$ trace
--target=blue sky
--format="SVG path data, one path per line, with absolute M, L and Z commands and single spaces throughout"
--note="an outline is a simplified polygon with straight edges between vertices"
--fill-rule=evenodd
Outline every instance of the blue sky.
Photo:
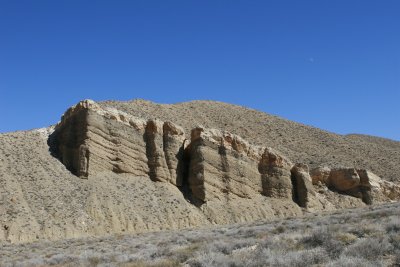
M 65 109 L 82 99 L 89 98 L 96 100 L 142 98 L 162 103 L 172 103 L 198 99 L 210 99 L 247 106 L 289 119 L 338 133 L 363 133 L 400 140 L 400 1 L 337 0 L 269 1 L 124 1 L 39 1 L 0 0 L 0 132 L 43 127 L 57 122 Z

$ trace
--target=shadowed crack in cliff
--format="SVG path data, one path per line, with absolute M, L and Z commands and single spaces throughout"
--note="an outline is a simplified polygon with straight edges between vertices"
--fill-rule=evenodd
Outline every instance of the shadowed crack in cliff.
M 157 176 L 157 157 L 158 157 L 154 138 L 155 138 L 153 133 L 152 132 L 147 130 L 149 128 L 146 128 L 146 131 L 144 135 L 144 139 L 146 146 L 146 152 L 147 162 L 149 170 L 149 176 L 152 181 L 160 181 Z
M 229 194 L 232 190 L 231 189 L 229 171 L 230 173 L 230 168 L 228 160 L 226 151 L 226 147 L 224 145 L 220 145 L 219 147 L 218 145 L 218 153 L 220 156 L 221 166 L 221 170 L 223 173 L 222 179 L 223 181 L 224 187 L 222 190 L 227 201 L 228 199 L 229 201 Z

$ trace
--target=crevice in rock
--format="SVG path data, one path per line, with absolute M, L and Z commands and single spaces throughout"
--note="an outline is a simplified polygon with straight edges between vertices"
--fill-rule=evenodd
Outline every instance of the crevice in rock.
M 181 179 L 179 184 L 178 187 L 179 189 L 182 193 L 184 197 L 188 202 L 193 203 L 193 196 L 192 192 L 190 188 L 189 179 L 189 173 L 190 163 L 191 157 L 189 149 L 185 149 L 185 142 L 188 140 L 185 140 L 182 145 L 178 153 L 178 154 L 181 153 L 181 155 L 178 159 L 178 162 L 177 173 L 180 169 L 180 175 Z
M 362 195 L 362 200 L 365 204 L 370 205 L 374 204 L 373 203 L 373 200 L 371 190 L 371 188 L 366 186 L 360 186 L 360 191 Z
M 188 196 L 191 203 L 198 207 L 202 206 L 206 201 L 206 193 L 204 181 L 204 157 L 201 150 L 201 147 L 204 146 L 202 138 L 196 140 L 191 142 L 185 150 L 185 157 L 186 173 L 184 180 L 187 181 L 188 192 Z
M 221 166 L 221 170 L 223 173 L 222 178 L 224 186 L 223 192 L 226 199 L 227 200 L 229 200 L 229 193 L 232 191 L 230 183 L 230 175 L 229 177 L 230 168 L 228 160 L 226 151 L 226 147 L 222 144 L 218 146 L 218 153 L 220 156 Z
M 160 180 L 157 175 L 157 169 L 158 159 L 157 148 L 155 142 L 155 131 L 154 127 L 157 127 L 150 121 L 149 121 L 146 126 L 145 132 L 143 137 L 146 145 L 146 150 L 147 164 L 149 169 L 149 173 L 148 174 L 151 180 L 154 181 L 160 181 Z
M 303 201 L 300 201 L 299 196 L 299 194 L 297 180 L 295 173 L 292 171 L 291 172 L 292 191 L 292 198 L 293 202 L 294 202 L 301 207 L 305 207 L 305 203 L 300 203 Z

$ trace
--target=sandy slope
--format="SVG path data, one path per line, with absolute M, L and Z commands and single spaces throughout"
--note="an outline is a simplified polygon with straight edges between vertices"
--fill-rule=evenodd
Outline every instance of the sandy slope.
M 194 207 L 187 202 L 177 188 L 165 183 L 153 183 L 146 177 L 134 177 L 107 173 L 88 180 L 80 179 L 73 175 L 56 159 L 51 156 L 48 150 L 47 141 L 41 134 L 35 131 L 18 132 L 0 135 L 0 190 L 1 194 L 0 203 L 0 240 L 9 240 L 13 242 L 21 242 L 39 239 L 52 239 L 67 238 L 89 235 L 106 234 L 112 232 L 139 232 L 154 230 L 187 227 L 208 224 L 206 218 Z

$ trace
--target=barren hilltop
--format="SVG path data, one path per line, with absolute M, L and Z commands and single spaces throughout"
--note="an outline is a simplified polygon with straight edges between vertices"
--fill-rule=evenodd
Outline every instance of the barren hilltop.
M 127 102 L 109 101 L 97 103 L 86 99 L 67 110 L 57 125 L 37 130 L 0 134 L 0 241 L 16 243 L 45 239 L 60 239 L 76 237 L 99 236 L 116 233 L 130 233 L 234 223 L 301 215 L 306 213 L 362 206 L 398 200 L 400 196 L 399 176 L 400 142 L 361 135 L 342 136 L 242 107 L 214 101 L 198 101 L 176 104 L 158 104 L 142 100 L 135 100 Z

